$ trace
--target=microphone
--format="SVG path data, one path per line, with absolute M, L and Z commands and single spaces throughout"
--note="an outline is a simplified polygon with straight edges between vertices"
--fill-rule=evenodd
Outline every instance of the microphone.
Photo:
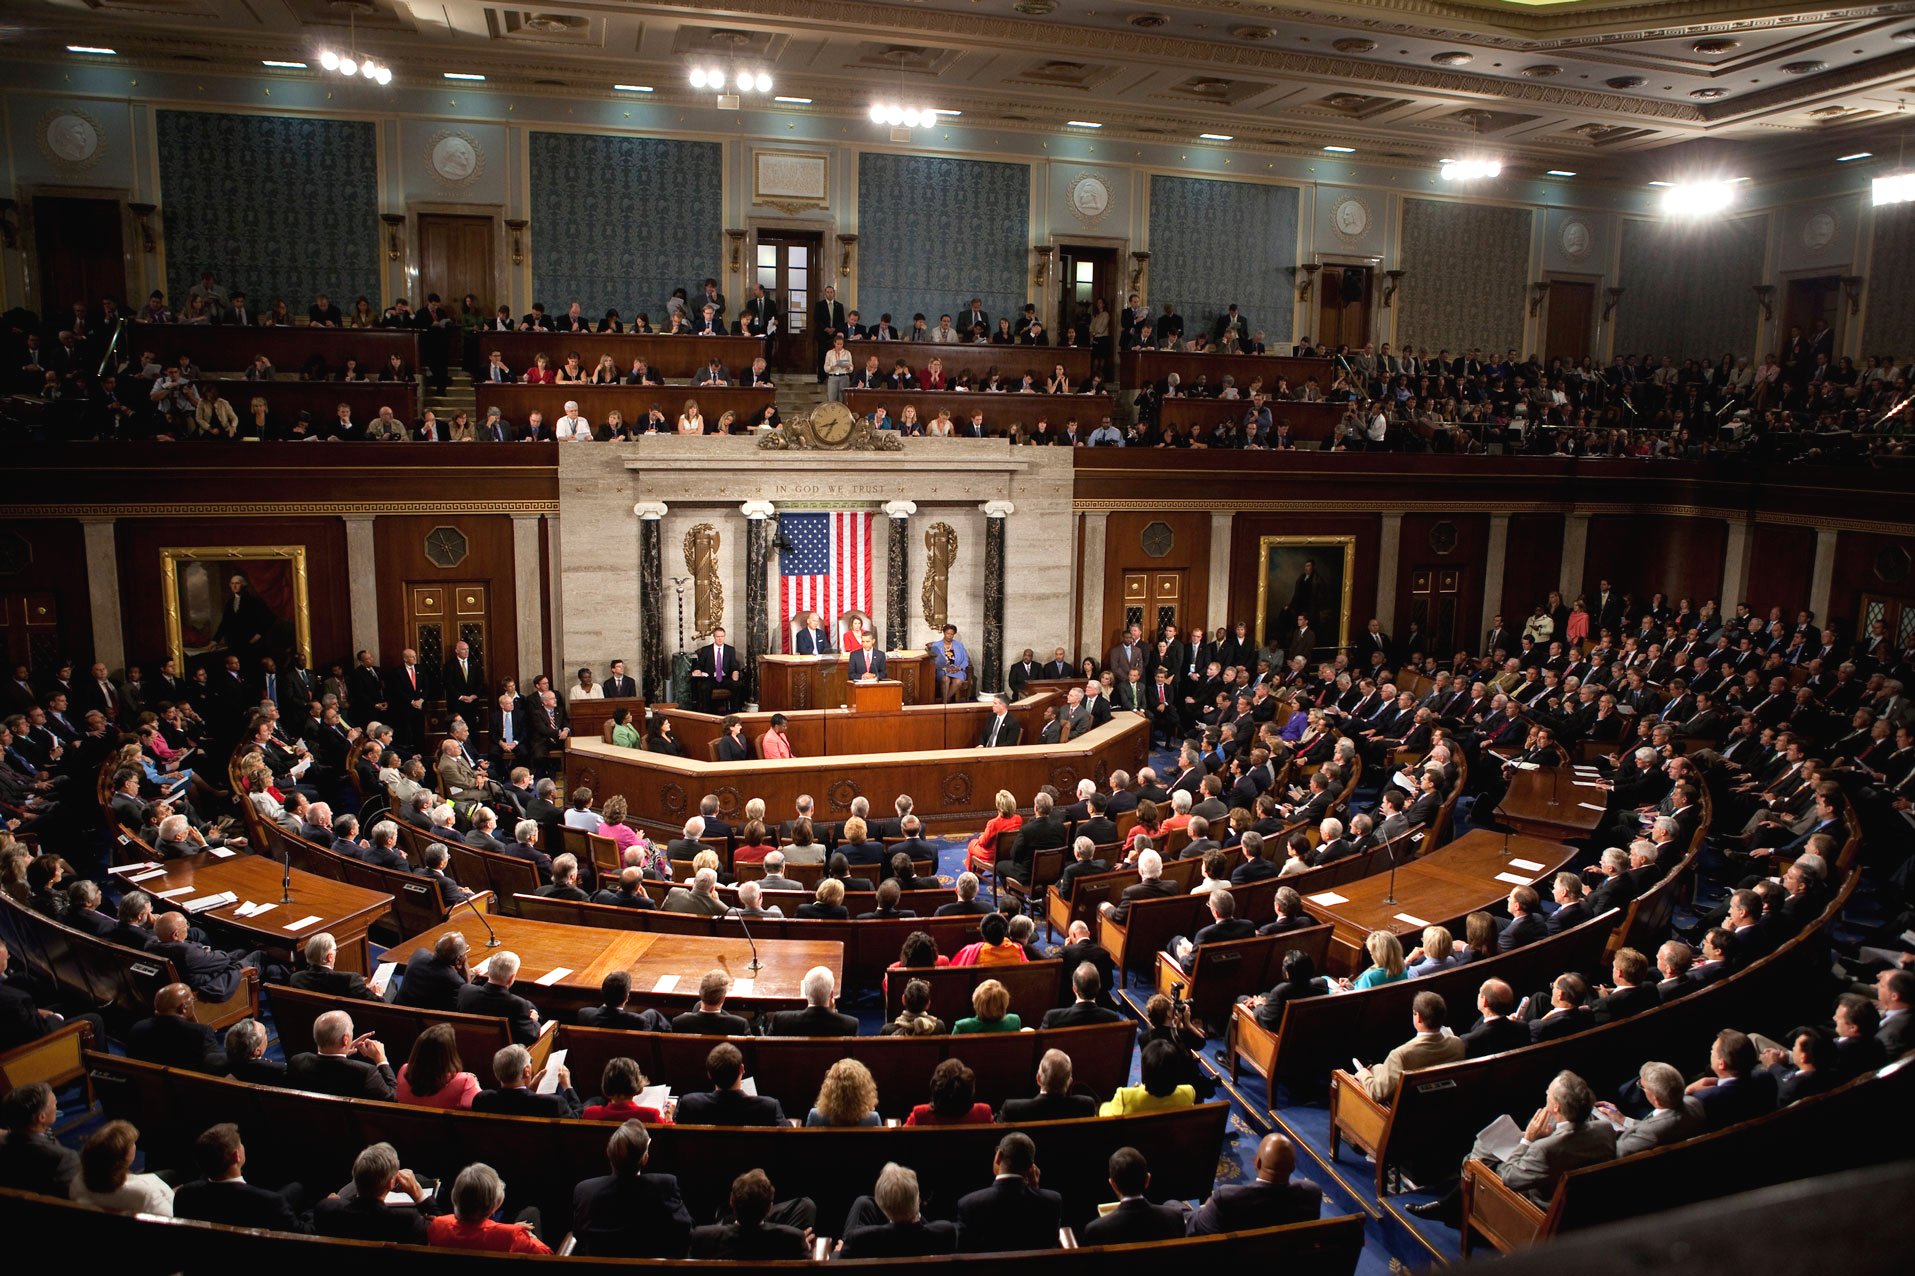
M 1394 906 L 1399 903 L 1394 894 L 1394 880 L 1397 866 L 1396 845 L 1396 838 L 1385 843 L 1384 849 L 1390 863 L 1390 873 L 1385 899 L 1381 902 L 1387 905 Z
M 282 898 L 280 903 L 284 904 L 293 902 L 290 890 L 290 880 L 292 869 L 290 861 L 290 845 L 284 845 L 283 851 Z
M 747 968 L 754 975 L 762 969 L 755 944 L 755 940 L 752 936 L 744 915 L 741 911 L 736 917 L 750 946 L 752 958 Z
M 461 902 L 468 906 L 481 921 L 488 934 L 487 949 L 501 947 L 501 942 L 483 911 L 478 909 L 471 896 L 469 896 Z

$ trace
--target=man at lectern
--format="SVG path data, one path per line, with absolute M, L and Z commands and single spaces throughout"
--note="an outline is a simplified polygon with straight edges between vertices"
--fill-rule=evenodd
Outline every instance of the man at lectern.
M 821 626 L 818 613 L 812 612 L 805 617 L 805 625 L 796 636 L 794 647 L 795 654 L 809 656 L 820 656 L 834 654 L 834 649 L 828 634 Z
M 874 682 L 886 677 L 886 662 L 885 653 L 877 649 L 875 635 L 870 631 L 864 631 L 861 635 L 861 648 L 850 653 L 848 677 L 854 682 Z

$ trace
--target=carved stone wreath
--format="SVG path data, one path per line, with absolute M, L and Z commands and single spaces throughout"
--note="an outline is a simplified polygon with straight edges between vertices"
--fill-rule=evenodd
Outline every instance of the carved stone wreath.
M 727 785 L 716 788 L 714 794 L 718 801 L 721 814 L 735 814 L 742 809 L 743 801 L 742 795 L 736 787 Z
M 972 782 L 968 774 L 960 772 L 946 775 L 940 785 L 940 795 L 943 806 L 950 808 L 967 808 L 971 802 L 973 794 Z
M 1050 774 L 1049 782 L 1061 795 L 1070 795 L 1074 796 L 1078 779 L 1076 771 L 1070 766 L 1060 765 L 1053 768 Z
M 665 784 L 661 792 L 662 805 L 665 811 L 675 818 L 683 816 L 687 808 L 687 796 L 684 789 L 676 783 Z
M 848 779 L 838 779 L 827 788 L 827 800 L 832 810 L 848 810 L 853 800 L 861 794 L 861 790 L 855 782 Z
M 586 766 L 580 770 L 579 785 L 597 790 L 599 780 L 598 774 L 594 767 Z
M 1110 768 L 1107 761 L 1100 757 L 1096 761 L 1093 768 L 1092 777 L 1099 787 L 1103 788 L 1107 786 L 1110 774 Z

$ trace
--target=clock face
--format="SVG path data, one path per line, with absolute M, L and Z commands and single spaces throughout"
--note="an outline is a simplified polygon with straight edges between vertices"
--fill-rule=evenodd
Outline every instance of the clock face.
M 425 543 L 425 553 L 430 562 L 443 568 L 451 568 L 462 562 L 467 555 L 468 545 L 466 537 L 455 527 L 443 526 L 432 529 L 427 535 Z
M 811 414 L 812 433 L 819 443 L 831 447 L 842 445 L 851 437 L 855 424 L 851 412 L 841 404 L 827 403 L 822 405 Z
M 1360 237 L 1368 228 L 1370 221 L 1369 209 L 1359 200 L 1350 196 L 1335 205 L 1332 215 L 1334 225 L 1339 234 L 1349 238 Z

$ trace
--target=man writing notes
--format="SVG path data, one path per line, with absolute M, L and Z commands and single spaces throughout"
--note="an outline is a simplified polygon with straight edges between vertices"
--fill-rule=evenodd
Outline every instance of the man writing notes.
M 742 670 L 736 649 L 726 643 L 726 631 L 721 627 L 713 630 L 710 643 L 695 651 L 691 676 L 694 680 L 696 702 L 702 710 L 709 711 L 715 691 L 722 689 L 732 692 L 734 699 L 742 692 Z

